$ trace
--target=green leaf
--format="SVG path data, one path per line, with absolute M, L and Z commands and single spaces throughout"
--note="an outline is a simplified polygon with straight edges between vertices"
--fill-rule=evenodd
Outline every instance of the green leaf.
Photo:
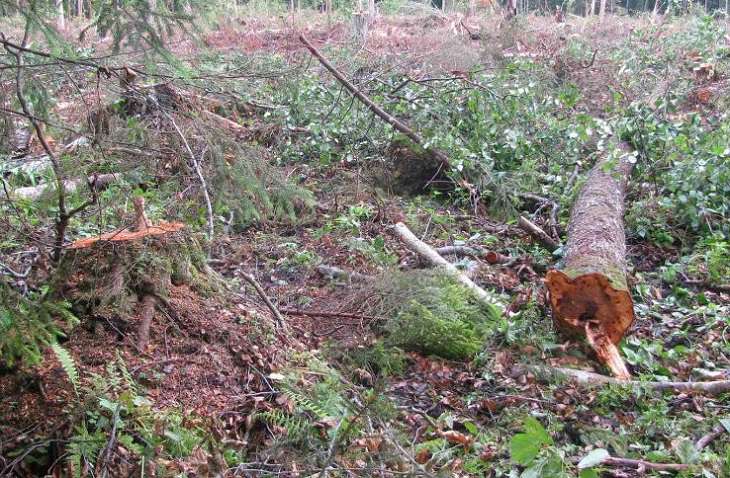
M 543 473 L 543 467 L 541 463 L 530 467 L 526 469 L 521 473 L 520 478 L 543 478 L 544 474 Z
M 540 444 L 549 445 L 553 445 L 553 441 L 552 439 L 546 430 L 542 425 L 536 418 L 530 416 L 525 419 L 523 426 L 525 430 L 525 433 L 531 436 L 532 439 L 536 441 Z
M 470 434 L 474 435 L 478 434 L 478 429 L 476 425 L 472 422 L 468 421 L 464 423 L 463 424 L 465 428 Z
M 579 475 L 579 478 L 599 478 L 599 476 L 597 472 L 593 469 L 591 468 L 587 468 L 589 469 L 582 469 Z
M 541 448 L 541 444 L 536 442 L 532 436 L 528 434 L 517 434 L 512 437 L 510 444 L 510 455 L 513 461 L 520 465 L 527 466 L 533 461 L 538 454 Z
M 676 453 L 679 458 L 683 464 L 691 464 L 697 461 L 699 457 L 700 453 L 695 446 L 690 440 L 682 440 L 679 444 L 677 448 Z
M 583 457 L 577 465 L 579 469 L 584 469 L 591 468 L 602 463 L 604 460 L 610 456 L 608 451 L 602 448 L 598 448 L 593 450 Z

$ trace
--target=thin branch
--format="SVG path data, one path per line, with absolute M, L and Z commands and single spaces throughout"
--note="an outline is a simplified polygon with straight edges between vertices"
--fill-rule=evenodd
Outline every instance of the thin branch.
M 167 113 L 164 113 L 168 118 L 182 141 L 190 157 L 194 170 L 196 173 L 200 182 L 207 209 L 208 227 L 208 241 L 212 242 L 214 235 L 214 218 L 212 205 L 208 190 L 207 184 L 198 161 L 187 140 L 171 115 Z M 201 159 L 202 159 L 207 150 L 206 148 L 201 155 Z
M 405 135 L 412 141 L 426 150 L 437 160 L 444 165 L 449 165 L 449 159 L 443 151 L 428 146 L 424 140 L 408 126 L 396 118 L 385 111 L 357 88 L 316 49 L 303 34 L 299 34 L 299 39 L 326 69 L 354 96 L 359 100 L 374 113 L 397 130 Z
M 696 450 L 700 451 L 709 445 L 709 444 L 720 436 L 727 432 L 725 426 L 721 424 L 718 424 L 708 433 L 699 439 L 695 444 Z
M 285 325 L 283 317 L 277 308 L 276 308 L 263 289 L 253 276 L 247 273 L 242 273 L 242 277 L 251 285 L 252 285 L 260 297 L 265 303 L 274 316 L 276 324 L 278 328 L 284 328 Z
M 456 267 L 441 256 L 430 246 L 416 237 L 405 224 L 399 222 L 393 227 L 396 233 L 404 244 L 410 249 L 430 262 L 435 266 L 440 267 L 447 273 L 464 286 L 473 292 L 478 299 L 487 304 L 494 305 L 497 303 L 496 298 L 475 283 L 465 275 L 460 272 Z
M 66 197 L 62 165 L 48 143 L 41 124 L 31 112 L 23 92 L 23 83 L 22 78 L 24 62 L 20 51 L 23 51 L 29 35 L 29 22 L 26 22 L 24 37 L 20 46 L 15 48 L 19 51 L 14 51 L 9 45 L 4 34 L 0 31 L 0 40 L 6 51 L 16 59 L 17 68 L 15 78 L 16 88 L 16 96 L 23 112 L 28 118 L 35 131 L 40 143 L 50 159 L 57 187 L 58 218 L 56 224 L 56 238 L 53 250 L 53 258 L 54 262 L 60 261 L 63 247 L 65 232 L 71 216 L 67 213 L 65 201 Z
M 534 238 L 546 249 L 550 252 L 553 252 L 561 246 L 542 229 L 523 216 L 520 216 L 517 225 Z
M 730 380 L 720 380 L 700 382 L 650 381 L 623 380 L 588 371 L 566 368 L 557 368 L 537 365 L 533 366 L 517 366 L 515 371 L 531 371 L 538 375 L 556 379 L 567 379 L 579 384 L 598 386 L 612 385 L 632 387 L 638 389 L 643 388 L 660 392 L 686 393 L 690 392 L 703 393 L 710 395 L 717 395 L 730 392 Z

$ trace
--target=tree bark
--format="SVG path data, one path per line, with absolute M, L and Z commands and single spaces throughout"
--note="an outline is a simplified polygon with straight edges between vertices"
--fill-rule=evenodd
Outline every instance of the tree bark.
M 354 12 L 352 17 L 353 21 L 353 37 L 358 44 L 363 44 L 367 40 L 368 32 L 368 18 L 366 14 L 360 11 Z
M 594 167 L 573 207 L 569 224 L 563 270 L 549 270 L 546 280 L 554 319 L 560 327 L 570 332 L 585 335 L 598 357 L 618 379 L 628 379 L 630 375 L 616 346 L 634 320 L 633 302 L 627 285 L 625 256 L 626 250 L 623 220 L 625 189 L 635 161 L 628 146 L 622 143 L 615 154 L 606 154 Z
M 57 19 L 57 26 L 59 30 L 65 30 L 65 16 L 64 5 L 62 0 L 56 0 L 56 7 L 58 16 Z
M 137 346 L 140 351 L 145 352 L 149 343 L 149 337 L 151 325 L 153 320 L 156 302 L 155 296 L 146 293 L 140 300 L 139 306 L 140 322 L 138 332 L 138 339 Z

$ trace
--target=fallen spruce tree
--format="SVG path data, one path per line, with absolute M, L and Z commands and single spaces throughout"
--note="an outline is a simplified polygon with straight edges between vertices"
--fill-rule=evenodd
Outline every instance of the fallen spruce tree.
M 587 180 L 572 208 L 562 270 L 549 270 L 546 279 L 554 320 L 560 328 L 574 334 L 584 335 L 600 361 L 604 363 L 615 377 L 628 380 L 630 375 L 617 346 L 634 319 L 633 303 L 626 279 L 626 249 L 623 219 L 625 189 L 636 159 L 627 144 L 621 143 L 616 147 L 606 152 L 589 173 Z

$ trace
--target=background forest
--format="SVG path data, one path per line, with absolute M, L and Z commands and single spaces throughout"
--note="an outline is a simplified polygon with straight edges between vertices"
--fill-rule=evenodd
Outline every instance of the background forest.
M 730 35 L 727 1 L 444 1 L 438 2 L 317 0 L 208 2 L 196 0 L 0 0 L 0 476 L 489 477 L 730 477 Z M 563 319 L 554 278 L 572 275 L 576 256 L 613 239 L 616 261 L 598 253 L 585 267 L 606 274 L 600 286 L 630 304 L 619 314 L 584 313 L 570 324 Z M 577 248 L 584 227 L 600 230 Z

